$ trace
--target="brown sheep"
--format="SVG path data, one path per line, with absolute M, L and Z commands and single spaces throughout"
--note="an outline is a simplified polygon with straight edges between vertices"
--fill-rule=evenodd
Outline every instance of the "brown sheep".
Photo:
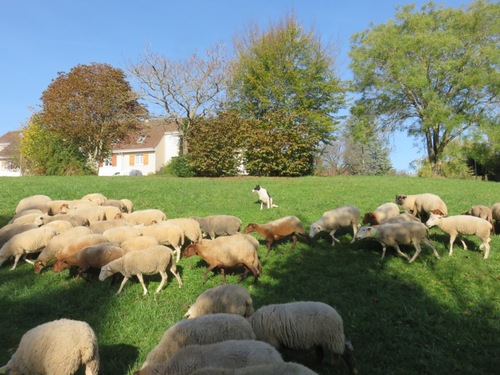
M 380 224 L 383 221 L 391 218 L 396 216 L 400 213 L 398 205 L 391 202 L 383 204 L 378 207 L 372 212 L 366 213 L 363 220 L 363 224 L 376 225 Z
M 292 249 L 294 249 L 297 241 L 297 234 L 299 234 L 309 243 L 307 233 L 304 229 L 300 219 L 295 216 L 288 216 L 263 224 L 251 223 L 246 226 L 243 232 L 246 233 L 256 232 L 266 239 L 267 243 L 266 257 L 269 254 L 271 246 L 274 241 L 289 237 L 292 237 L 293 242 Z

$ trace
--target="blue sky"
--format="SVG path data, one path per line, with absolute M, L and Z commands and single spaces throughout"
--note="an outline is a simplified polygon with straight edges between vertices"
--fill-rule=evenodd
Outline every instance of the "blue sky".
M 396 7 L 413 3 L 418 8 L 429 1 L 380 0 L 164 0 L 0 0 L 1 8 L 0 21 L 0 135 L 8 131 L 20 129 L 34 111 L 38 110 L 42 93 L 57 76 L 57 72 L 68 72 L 77 64 L 106 63 L 124 70 L 126 63 L 138 61 L 146 46 L 151 51 L 172 59 L 183 59 L 196 52 L 200 54 L 215 43 L 223 43 L 230 47 L 234 36 L 242 33 L 249 24 L 256 22 L 264 28 L 292 12 L 306 30 L 314 29 L 323 42 L 332 42 L 340 52 L 337 66 L 340 76 L 345 79 L 350 78 L 348 54 L 352 34 L 366 30 L 372 24 L 385 23 L 396 15 Z M 393 138 L 391 158 L 394 167 L 399 170 L 408 170 L 410 161 L 423 156 L 422 151 L 402 133 Z M 453 0 L 436 0 L 435 3 L 451 7 L 466 6 L 471 1 Z

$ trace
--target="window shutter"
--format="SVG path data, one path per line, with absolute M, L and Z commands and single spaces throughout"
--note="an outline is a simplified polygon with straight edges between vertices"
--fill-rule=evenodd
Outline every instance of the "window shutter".
M 112 156 L 112 166 L 116 166 L 117 164 L 117 156 L 118 155 L 114 154 Z
M 148 165 L 148 154 L 144 154 L 143 157 L 143 163 L 144 165 Z
M 130 166 L 133 166 L 134 164 L 134 155 L 130 155 L 130 159 L 129 159 L 130 161 L 129 162 Z

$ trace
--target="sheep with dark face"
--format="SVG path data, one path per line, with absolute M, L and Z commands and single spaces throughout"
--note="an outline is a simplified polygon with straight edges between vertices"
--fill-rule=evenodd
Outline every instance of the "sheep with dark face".
M 335 243 L 341 243 L 335 236 L 335 232 L 340 228 L 347 227 L 352 227 L 353 233 L 352 244 L 355 240 L 356 234 L 360 225 L 360 211 L 356 206 L 350 205 L 345 205 L 325 212 L 319 220 L 311 224 L 309 236 L 312 241 L 316 235 L 321 232 L 328 232 L 332 239 L 332 246 L 335 246 Z

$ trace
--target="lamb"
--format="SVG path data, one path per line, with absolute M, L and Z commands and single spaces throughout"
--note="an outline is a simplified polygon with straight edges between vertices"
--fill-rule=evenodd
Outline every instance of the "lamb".
M 293 362 L 276 362 L 278 363 L 263 364 L 237 368 L 227 368 L 205 367 L 191 373 L 191 375 L 256 375 L 254 374 L 263 375 L 317 375 L 317 373 L 301 364 Z
M 16 206 L 15 213 L 28 209 L 39 209 L 43 211 L 43 212 L 47 212 L 47 208 L 46 203 L 52 200 L 51 198 L 46 195 L 34 195 L 21 199 Z
M 130 226 L 129 222 L 123 219 L 116 219 L 114 220 L 108 220 L 96 222 L 89 225 L 89 227 L 93 233 L 103 234 L 105 230 L 116 227 L 123 226 Z
M 453 252 L 453 243 L 458 236 L 465 250 L 468 248 L 462 238 L 462 235 L 474 235 L 480 238 L 483 241 L 479 247 L 480 251 L 484 247 L 486 250 L 483 259 L 488 259 L 490 248 L 490 235 L 493 225 L 485 220 L 477 217 L 466 215 L 457 215 L 444 217 L 437 211 L 433 211 L 426 224 L 429 228 L 436 226 L 449 235 L 450 235 L 450 245 L 449 256 L 451 256 Z
M 422 250 L 420 245 L 421 241 L 432 249 L 436 258 L 439 259 L 440 257 L 436 249 L 428 238 L 429 232 L 428 228 L 422 222 L 402 222 L 400 223 L 394 223 L 384 224 L 377 226 L 371 226 L 361 227 L 356 236 L 357 239 L 366 238 L 375 238 L 383 247 L 381 260 L 384 258 L 387 246 L 394 247 L 399 255 L 403 256 L 410 263 L 414 262 Z M 412 243 L 414 246 L 416 251 L 411 259 L 401 251 L 399 245 L 406 245 Z
M 126 240 L 133 238 L 138 237 L 142 235 L 141 231 L 139 229 L 132 226 L 122 226 L 108 229 L 103 232 L 103 236 L 107 238 L 109 242 L 114 242 L 120 244 Z
M 220 313 L 197 317 L 192 319 L 182 320 L 176 323 L 165 331 L 160 341 L 152 351 L 147 356 L 142 368 L 154 365 L 169 360 L 176 353 L 183 348 L 189 345 L 204 345 L 229 340 L 254 340 L 256 337 L 249 322 L 243 316 L 232 314 Z
M 137 226 L 137 229 L 141 235 L 146 236 L 152 236 L 157 239 L 159 244 L 165 245 L 169 245 L 173 247 L 176 253 L 176 262 L 179 262 L 181 255 L 181 249 L 184 243 L 185 239 L 184 231 L 180 226 L 166 222 L 167 221 L 162 221 L 162 222 L 148 226 L 142 226 L 144 225 Z
M 256 335 L 257 339 L 268 343 L 277 349 L 286 348 L 293 350 L 308 350 L 312 348 L 321 348 L 326 362 L 334 366 L 339 355 L 343 358 L 348 367 L 351 374 L 356 374 L 354 363 L 352 344 L 345 340 L 343 322 L 342 318 L 334 308 L 325 303 L 313 301 L 299 301 L 288 303 L 267 305 L 256 310 L 248 319 Z M 318 361 L 321 355 L 317 355 Z
M 143 275 L 151 275 L 160 273 L 162 279 L 155 293 L 156 295 L 160 292 L 167 281 L 167 276 L 166 269 L 168 268 L 176 278 L 180 289 L 182 285 L 182 281 L 180 276 L 177 272 L 176 264 L 171 250 L 167 247 L 163 245 L 158 245 L 139 251 L 135 251 L 129 252 L 105 265 L 101 269 L 99 280 L 103 281 L 110 276 L 118 272 L 122 274 L 124 278 L 117 293 L 119 294 L 130 277 L 136 275 L 143 288 L 144 296 L 149 292 L 144 284 Z
M 41 252 L 38 256 L 34 263 L 34 273 L 40 273 L 50 260 L 54 259 L 57 255 L 68 243 L 76 238 L 90 234 L 92 234 L 91 230 L 87 227 L 83 226 L 78 226 L 70 229 L 50 239 L 45 248 Z
M 164 212 L 158 209 L 146 209 L 144 210 L 140 210 L 129 213 L 123 213 L 122 218 L 128 221 L 132 225 L 144 224 L 145 225 L 150 225 L 154 223 L 158 223 L 167 219 L 167 218 Z
M 39 226 L 47 224 L 53 221 L 59 220 L 63 220 L 67 221 L 71 223 L 73 227 L 82 226 L 89 226 L 89 220 L 81 216 L 77 215 L 58 214 L 53 216 L 46 215 L 42 215 L 37 218 L 34 222 Z
M 266 245 L 267 247 L 266 256 L 268 256 L 270 251 L 271 246 L 274 241 L 289 237 L 291 237 L 293 242 L 292 249 L 294 249 L 297 241 L 297 234 L 299 234 L 309 242 L 306 232 L 299 218 L 295 216 L 287 216 L 276 220 L 268 222 L 264 224 L 250 223 L 246 226 L 243 232 L 246 233 L 256 232 L 266 239 Z
M 492 233 L 495 234 L 495 227 L 493 224 L 493 216 L 492 211 L 489 207 L 482 205 L 474 205 L 468 209 L 464 214 L 465 215 L 469 215 L 481 218 L 486 220 L 492 224 Z
M 257 193 L 259 198 L 260 205 L 260 209 L 262 210 L 264 205 L 266 205 L 268 209 L 273 208 L 277 208 L 278 206 L 274 204 L 273 203 L 273 199 L 267 190 L 259 185 L 256 185 L 254 189 L 253 188 L 252 193 Z
M 374 210 L 376 211 L 366 213 L 363 219 L 363 224 L 376 225 L 380 224 L 383 221 L 391 218 L 396 216 L 400 213 L 398 205 L 395 203 L 389 202 L 391 203 L 386 203 L 381 205 Z
M 17 234 L 5 243 L 0 249 L 0 267 L 9 257 L 14 256 L 14 264 L 10 270 L 14 270 L 15 269 L 20 258 L 23 256 L 28 263 L 34 263 L 26 258 L 26 254 L 40 251 L 46 246 L 50 239 L 58 234 L 54 228 L 46 227 L 40 227 Z
M 209 215 L 211 216 L 199 217 L 191 217 L 197 221 L 200 225 L 201 230 L 211 238 L 209 239 L 213 239 L 217 236 L 231 235 L 240 232 L 242 221 L 240 218 L 234 216 L 228 215 Z
M 206 367 L 229 368 L 236 368 L 262 364 L 281 363 L 283 360 L 279 352 L 270 345 L 264 342 L 256 340 L 228 340 L 204 345 L 190 345 L 180 350 L 168 360 L 155 365 L 147 366 L 138 371 L 133 375 L 158 375 L 162 374 L 177 375 L 188 375 L 197 370 Z
M 166 223 L 180 226 L 184 230 L 185 240 L 192 242 L 197 242 L 203 239 L 201 228 L 198 222 L 191 218 L 176 218 L 174 219 L 170 219 L 166 220 Z
M 312 241 L 317 234 L 324 231 L 329 232 L 329 234 L 332 238 L 332 246 L 335 246 L 335 243 L 341 243 L 334 235 L 339 228 L 352 226 L 353 236 L 351 243 L 355 241 L 356 234 L 360 225 L 360 211 L 356 206 L 350 205 L 345 205 L 323 213 L 321 219 L 311 224 L 309 235 Z
M 225 268 L 239 267 L 243 266 L 245 269 L 243 275 L 241 275 L 238 281 L 239 282 L 251 271 L 254 276 L 254 283 L 256 283 L 262 271 L 262 266 L 258 256 L 258 242 L 255 238 L 251 239 L 249 235 L 236 234 L 236 235 L 218 237 L 213 240 L 204 240 L 188 245 L 184 251 L 184 257 L 187 258 L 196 254 L 208 263 L 208 266 L 204 273 L 202 282 L 205 284 L 207 273 L 218 266 L 221 270 L 222 278 L 222 283 L 226 284 Z
M 198 296 L 194 304 L 190 306 L 187 312 L 183 317 L 188 318 L 195 318 L 203 315 L 221 313 L 228 313 L 240 315 L 244 317 L 249 317 L 254 311 L 252 298 L 246 288 L 238 285 L 231 284 L 227 284 L 208 289 Z
M 144 236 L 140 236 L 131 238 L 124 241 L 119 245 L 127 252 L 136 251 L 145 249 L 159 244 L 158 240 L 152 236 Z
M 97 337 L 90 325 L 82 321 L 66 319 L 59 319 L 39 325 L 26 332 L 21 338 L 18 348 L 6 365 L 0 369 L 8 374 L 37 374 L 41 375 L 60 374 L 75 374 L 81 366 L 85 366 L 85 375 L 97 375 L 99 370 L 99 357 Z
M 86 247 L 77 253 L 56 261 L 53 266 L 53 272 L 58 273 L 71 266 L 79 267 L 77 277 L 82 276 L 82 274 L 87 272 L 91 268 L 99 269 L 110 262 L 123 256 L 126 252 L 115 243 L 109 242 Z

